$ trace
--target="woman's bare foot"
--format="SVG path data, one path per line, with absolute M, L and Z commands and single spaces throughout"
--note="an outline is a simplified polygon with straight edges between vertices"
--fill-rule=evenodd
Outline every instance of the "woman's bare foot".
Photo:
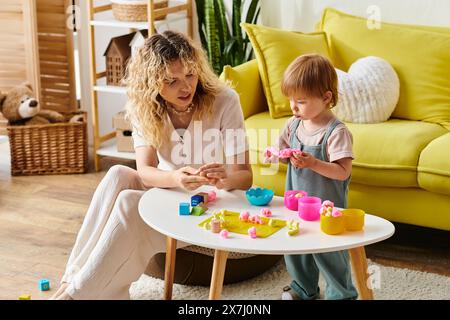
M 56 293 L 55 293 L 51 296 L 49 300 L 53 300 L 57 299 L 60 295 L 64 293 L 65 289 L 67 288 L 69 284 L 65 282 L 59 287 L 59 288 Z
M 68 293 L 64 292 L 54 300 L 73 300 L 73 299 Z

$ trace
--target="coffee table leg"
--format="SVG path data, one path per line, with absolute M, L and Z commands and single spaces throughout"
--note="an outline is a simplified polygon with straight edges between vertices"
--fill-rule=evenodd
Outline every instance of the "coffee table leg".
M 216 300 L 220 299 L 222 290 L 225 271 L 226 263 L 227 261 L 228 251 L 215 250 L 214 261 L 212 275 L 210 290 L 209 297 L 210 300 Z
M 172 293 L 174 277 L 175 265 L 176 252 L 177 240 L 169 237 L 167 237 L 166 242 L 166 248 L 165 271 L 165 281 L 164 300 L 172 300 Z
M 356 279 L 356 283 L 360 298 L 360 299 L 365 300 L 373 300 L 373 294 L 372 290 L 368 286 L 368 282 L 369 278 L 367 261 L 364 246 L 355 248 L 349 249 L 349 253 L 351 258 L 351 262 Z

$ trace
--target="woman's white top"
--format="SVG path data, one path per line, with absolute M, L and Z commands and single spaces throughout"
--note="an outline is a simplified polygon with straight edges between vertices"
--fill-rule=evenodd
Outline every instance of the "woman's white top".
M 195 168 L 207 163 L 217 162 L 222 163 L 227 163 L 227 159 L 236 155 L 239 162 L 245 163 L 245 153 L 248 149 L 248 143 L 246 138 L 243 115 L 238 94 L 233 89 L 227 88 L 215 98 L 212 115 L 205 115 L 203 119 L 195 121 L 193 119 L 186 130 L 175 130 L 170 119 L 168 119 L 168 126 L 164 141 L 162 145 L 157 151 L 159 163 L 158 168 L 164 170 L 174 170 L 188 165 Z M 146 141 L 135 126 L 132 135 L 135 149 L 144 146 L 151 146 L 151 141 Z

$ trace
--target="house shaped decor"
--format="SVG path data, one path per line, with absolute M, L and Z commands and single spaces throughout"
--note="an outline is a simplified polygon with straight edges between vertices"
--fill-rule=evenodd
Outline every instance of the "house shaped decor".
M 116 86 L 120 86 L 122 85 L 121 81 L 125 73 L 126 65 L 131 55 L 130 43 L 134 36 L 135 36 L 135 32 L 121 36 L 112 38 L 104 54 L 106 58 L 106 73 L 107 85 Z

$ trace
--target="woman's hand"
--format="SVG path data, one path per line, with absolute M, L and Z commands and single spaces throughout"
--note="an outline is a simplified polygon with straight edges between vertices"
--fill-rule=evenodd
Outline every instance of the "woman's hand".
M 199 175 L 196 169 L 191 167 L 187 166 L 174 171 L 174 178 L 176 182 L 177 186 L 178 186 L 189 191 L 195 190 L 201 186 L 209 184 L 210 182 L 206 177 Z
M 297 168 L 310 168 L 314 167 L 317 161 L 315 157 L 308 153 L 304 152 L 300 153 L 294 153 L 292 157 L 290 157 L 290 161 L 293 166 Z
M 202 177 L 204 177 L 208 179 L 209 183 L 210 184 L 215 186 L 216 188 L 221 189 L 225 186 L 225 181 L 223 180 L 228 177 L 226 169 L 226 167 L 224 164 L 214 163 L 210 163 L 212 164 L 208 164 L 204 165 L 198 169 L 197 173 Z

